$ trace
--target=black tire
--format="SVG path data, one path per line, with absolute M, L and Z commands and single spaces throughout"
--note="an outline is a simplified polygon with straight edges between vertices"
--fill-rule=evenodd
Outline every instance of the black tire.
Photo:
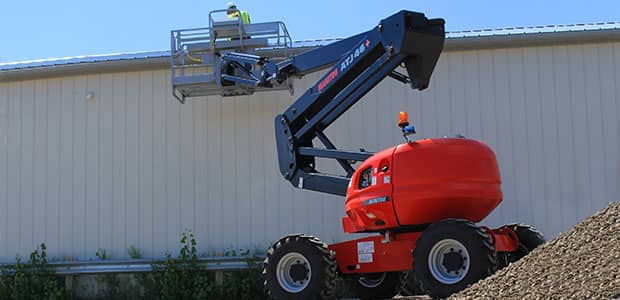
M 422 234 L 415 244 L 413 266 L 416 281 L 422 290 L 435 298 L 445 298 L 494 273 L 497 269 L 497 254 L 491 237 L 473 223 L 465 220 L 448 219 L 430 225 Z
M 345 278 L 348 287 L 353 292 L 355 296 L 361 299 L 384 299 L 391 298 L 400 293 L 406 282 L 408 272 L 385 272 L 383 273 L 377 273 L 354 275 L 350 275 Z
M 546 241 L 544 237 L 541 232 L 536 229 L 532 226 L 524 224 L 513 224 L 509 226 L 517 235 L 520 244 L 523 245 L 525 249 L 527 249 L 528 253 L 532 251 L 539 246 L 545 243 Z
M 500 269 L 505 267 L 511 263 L 516 261 L 522 258 L 539 246 L 545 243 L 546 241 L 542 233 L 537 230 L 532 226 L 524 224 L 510 224 L 505 226 L 513 230 L 516 234 L 519 240 L 519 243 L 517 251 L 509 253 L 502 253 L 499 262 L 499 267 Z
M 335 283 L 337 265 L 331 252 L 325 243 L 314 237 L 300 234 L 296 234 L 283 237 L 274 243 L 267 253 L 263 267 L 264 284 L 270 296 L 277 300 L 284 299 L 326 299 L 330 296 Z

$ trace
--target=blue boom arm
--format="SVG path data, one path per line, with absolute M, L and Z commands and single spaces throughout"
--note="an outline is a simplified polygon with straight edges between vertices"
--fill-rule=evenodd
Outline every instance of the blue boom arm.
M 222 59 L 233 68 L 225 68 L 233 71 L 222 75 L 222 79 L 238 84 L 269 87 L 274 80 L 281 82 L 291 76 L 301 76 L 334 65 L 324 76 L 275 119 L 275 131 L 280 170 L 283 176 L 297 187 L 310 190 L 345 196 L 348 182 L 354 171 L 351 162 L 364 160 L 374 154 L 366 151 L 355 152 L 338 150 L 323 131 L 381 81 L 388 76 L 404 83 L 410 84 L 412 88 L 420 90 L 427 88 L 432 74 L 443 47 L 445 33 L 443 19 L 427 19 L 423 14 L 409 11 L 401 11 L 383 20 L 373 29 L 337 42 L 302 53 L 281 62 L 270 62 L 267 58 L 238 53 L 224 54 Z M 316 170 L 315 157 L 334 158 L 345 171 L 346 175 L 329 175 Z M 323 144 L 323 148 L 315 148 L 312 141 L 316 138 Z M 394 70 L 400 66 L 404 67 L 407 75 Z

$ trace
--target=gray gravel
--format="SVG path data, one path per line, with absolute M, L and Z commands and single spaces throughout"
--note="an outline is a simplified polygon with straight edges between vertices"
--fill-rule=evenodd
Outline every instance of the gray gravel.
M 605 209 L 591 216 L 569 231 L 562 234 L 554 240 L 543 245 L 533 251 L 525 257 L 461 292 L 450 297 L 450 299 L 539 299 L 543 298 L 562 299 L 620 299 L 620 202 L 613 202 Z

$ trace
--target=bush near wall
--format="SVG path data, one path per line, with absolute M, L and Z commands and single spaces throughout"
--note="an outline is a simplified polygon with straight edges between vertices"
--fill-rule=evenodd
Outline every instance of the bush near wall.
M 0 280 L 0 299 L 136 299 L 267 299 L 267 295 L 263 287 L 263 282 L 258 263 L 248 270 L 235 271 L 223 273 L 222 283 L 217 285 L 214 272 L 208 272 L 199 265 L 199 258 L 196 247 L 197 243 L 192 232 L 187 231 L 182 234 L 180 242 L 181 248 L 177 256 L 168 253 L 163 263 L 153 265 L 153 272 L 141 274 L 109 274 L 83 277 L 73 291 L 66 290 L 63 277 L 54 274 L 48 263 L 45 243 L 33 251 L 28 262 L 24 263 L 19 256 L 16 260 L 16 264 L 2 268 Z M 127 250 L 130 256 L 135 259 L 140 258 L 141 254 L 134 246 Z M 108 255 L 104 249 L 99 249 L 95 255 L 101 260 L 109 259 Z
M 57 299 L 66 298 L 69 296 L 66 292 L 62 283 L 62 278 L 55 276 L 49 268 L 47 259 L 46 246 L 44 243 L 31 253 L 29 263 L 23 263 L 20 257 L 16 257 L 16 264 L 12 266 L 4 267 L 0 271 L 0 299 Z
M 197 243 L 192 231 L 184 231 L 180 241 L 181 247 L 178 255 L 174 256 L 168 253 L 163 263 L 153 265 L 154 272 L 139 274 L 115 274 L 95 275 L 94 286 L 78 285 L 72 290 L 66 290 L 63 278 L 54 274 L 48 263 L 45 243 L 30 254 L 30 259 L 26 264 L 18 257 L 15 266 L 6 267 L 1 270 L 0 287 L 0 299 L 130 299 L 248 299 L 268 299 L 268 293 L 264 290 L 261 263 L 249 262 L 251 268 L 239 271 L 225 272 L 220 283 L 216 283 L 215 274 L 204 270 L 198 263 Z M 347 288 L 343 281 L 339 280 L 333 295 L 333 299 L 350 298 L 354 296 Z M 413 283 L 413 276 L 409 276 L 403 295 L 415 295 L 420 293 Z M 129 247 L 128 252 L 133 259 L 141 258 L 141 253 L 134 247 Z M 96 254 L 102 261 L 109 258 L 105 250 L 101 249 Z M 90 292 L 80 292 L 74 289 L 89 289 Z M 238 254 L 232 251 L 231 255 Z

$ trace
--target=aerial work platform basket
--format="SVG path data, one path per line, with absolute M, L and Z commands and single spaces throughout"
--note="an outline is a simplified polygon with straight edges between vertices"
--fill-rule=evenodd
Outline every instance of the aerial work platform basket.
M 247 95 L 263 89 L 276 90 L 292 89 L 290 82 L 278 83 L 269 88 L 255 86 L 239 85 L 222 79 L 220 75 L 230 67 L 220 58 L 224 54 L 233 52 L 238 53 L 256 54 L 276 61 L 288 58 L 291 54 L 292 40 L 284 23 L 280 21 L 250 24 L 244 24 L 241 18 L 227 18 L 226 9 L 210 11 L 209 16 L 209 27 L 205 28 L 184 29 L 171 31 L 171 54 L 170 59 L 173 96 L 183 103 L 186 97 L 194 97 L 214 95 L 228 96 Z M 254 66 L 249 63 L 243 66 L 251 70 Z

